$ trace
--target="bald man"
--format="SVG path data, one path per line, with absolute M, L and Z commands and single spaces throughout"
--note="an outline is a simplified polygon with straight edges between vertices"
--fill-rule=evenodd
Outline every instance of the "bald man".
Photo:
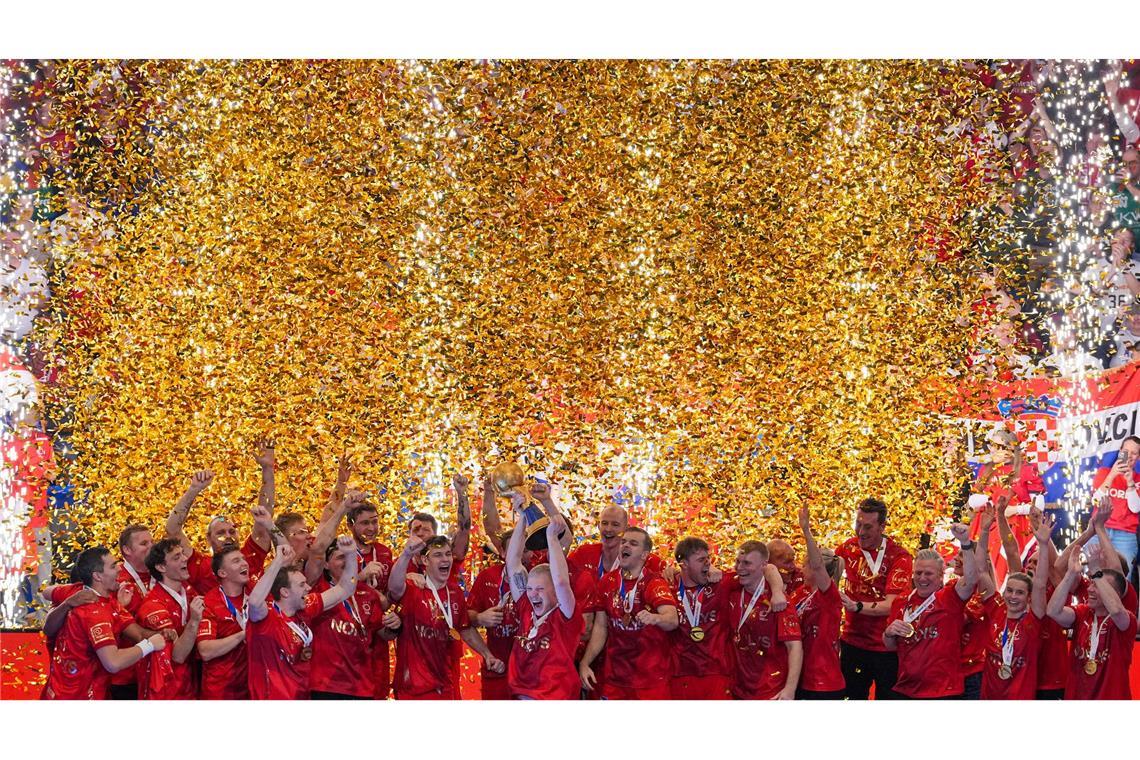
M 769 564 L 776 567 L 784 584 L 784 593 L 790 598 L 804 583 L 803 571 L 796 565 L 796 558 L 795 551 L 789 543 L 781 539 L 773 539 L 766 544 L 769 552 Z

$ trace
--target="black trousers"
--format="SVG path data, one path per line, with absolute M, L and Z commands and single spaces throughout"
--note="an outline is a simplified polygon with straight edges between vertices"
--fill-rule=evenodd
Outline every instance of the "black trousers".
M 1042 690 L 1038 689 L 1036 693 L 1036 700 L 1064 700 L 1064 689 L 1054 689 Z
M 310 691 L 310 700 L 366 700 L 371 698 L 323 691 Z
M 116 685 L 111 684 L 109 695 L 111 700 L 138 700 L 138 688 L 137 684 Z
M 843 700 L 846 695 L 846 690 L 830 691 L 813 691 L 797 689 L 795 696 L 796 700 L 810 701 L 815 700 Z
M 846 685 L 845 693 L 848 700 L 867 700 L 873 681 L 877 700 L 887 700 L 896 698 L 893 688 L 897 679 L 898 665 L 897 654 L 893 652 L 878 652 L 864 649 L 841 642 L 840 662 Z

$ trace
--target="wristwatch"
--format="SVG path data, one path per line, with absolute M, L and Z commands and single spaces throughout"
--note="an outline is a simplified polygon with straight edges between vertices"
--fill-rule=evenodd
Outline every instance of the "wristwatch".
M 856 608 L 855 612 L 857 613 L 861 613 L 863 609 L 864 606 L 862 601 L 857 601 L 856 604 Z
M 1090 580 L 1096 580 L 1104 577 L 1104 570 L 1099 570 L 1089 576 Z
M 970 551 L 974 549 L 976 542 L 972 541 L 968 541 L 959 545 L 962 551 Z

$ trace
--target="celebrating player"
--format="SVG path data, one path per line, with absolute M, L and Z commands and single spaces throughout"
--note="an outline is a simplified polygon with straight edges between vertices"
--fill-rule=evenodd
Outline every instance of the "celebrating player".
M 171 649 L 147 660 L 146 665 L 139 673 L 139 698 L 144 699 L 196 699 L 198 690 L 191 661 L 204 607 L 203 599 L 195 594 L 188 584 L 190 577 L 187 560 L 181 541 L 169 538 L 153 544 L 145 563 L 156 582 L 141 604 L 137 616 L 140 622 L 149 629 L 163 632 L 171 643 Z
M 720 577 L 714 582 L 711 576 L 712 571 L 708 544 L 700 538 L 686 537 L 677 544 L 674 555 L 679 571 L 677 575 L 677 595 L 681 609 L 678 628 L 669 635 L 678 667 L 670 683 L 671 699 L 725 700 L 730 698 L 731 668 L 728 638 L 731 632 L 725 617 L 725 605 L 728 589 L 733 583 L 732 577 Z
M 790 700 L 794 699 L 801 671 L 803 654 L 799 622 L 794 609 L 774 610 L 772 602 L 772 593 L 765 577 L 765 568 L 769 565 L 767 545 L 759 541 L 751 540 L 743 543 L 738 550 L 735 568 L 736 585 L 729 591 L 726 604 L 728 621 L 734 626 L 732 645 L 735 664 L 731 692 L 734 699 L 765 700 L 769 699 Z
M 799 524 L 805 541 L 807 560 L 803 583 L 792 597 L 800 623 L 803 652 L 803 666 L 796 698 L 814 700 L 843 699 L 846 690 L 839 656 L 839 633 L 843 607 L 837 586 L 844 564 L 834 553 L 821 551 L 811 531 L 809 508 L 805 505 L 799 509 Z
M 212 560 L 212 569 L 220 584 L 203 597 L 204 608 L 197 633 L 197 649 L 203 664 L 200 698 L 206 700 L 235 699 L 248 699 L 248 660 L 245 637 L 248 614 L 248 595 L 251 588 L 249 563 L 236 544 L 229 544 L 216 553 Z M 269 515 L 259 506 L 258 518 L 265 520 Z

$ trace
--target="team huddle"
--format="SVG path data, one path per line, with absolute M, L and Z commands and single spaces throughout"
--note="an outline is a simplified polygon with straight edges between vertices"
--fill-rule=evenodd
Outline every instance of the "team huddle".
M 118 537 L 119 561 L 104 546 L 84 549 L 73 565 L 71 583 L 43 590 L 53 606 L 43 627 L 51 661 L 44 699 L 388 699 L 459 699 L 461 660 L 467 647 L 480 656 L 482 699 L 843 699 L 890 698 L 1131 699 L 1128 675 L 1136 627 L 1136 591 L 1127 581 L 1128 561 L 1114 549 L 1104 527 L 1116 510 L 1140 504 L 1140 486 L 1129 480 L 1119 494 L 1105 495 L 1084 534 L 1058 555 L 1051 516 L 1029 509 L 1026 551 L 1009 529 L 1006 495 L 978 504 L 970 522 L 953 524 L 958 549 L 949 582 L 942 553 L 922 548 L 913 557 L 886 533 L 887 507 L 876 498 L 863 499 L 855 509 L 856 534 L 833 550 L 818 546 L 806 506 L 799 514 L 804 564 L 786 540 L 746 540 L 737 547 L 732 568 L 713 567 L 708 542 L 684 537 L 665 562 L 645 529 L 630 526 L 625 509 L 609 505 L 598 514 L 598 542 L 577 543 L 548 483 L 509 495 L 516 527 L 499 531 L 498 495 L 489 477 L 483 485 L 483 525 L 498 561 L 480 572 L 466 593 L 459 583 L 472 529 L 466 477 L 455 475 L 457 532 L 443 537 L 433 516 L 419 512 L 409 520 L 407 541 L 398 556 L 377 540 L 380 515 L 362 492 L 346 488 L 351 468 L 344 461 L 315 531 L 300 513 L 275 513 L 273 444 L 261 441 L 256 457 L 263 482 L 248 537 L 242 542 L 232 521 L 216 517 L 208 526 L 209 555 L 196 549 L 182 530 L 192 505 L 214 476 L 199 471 L 167 519 L 164 539 L 155 542 L 147 526 L 129 524 Z M 529 549 L 528 509 L 544 513 L 545 549 Z M 1000 593 L 994 558 L 1009 564 Z

